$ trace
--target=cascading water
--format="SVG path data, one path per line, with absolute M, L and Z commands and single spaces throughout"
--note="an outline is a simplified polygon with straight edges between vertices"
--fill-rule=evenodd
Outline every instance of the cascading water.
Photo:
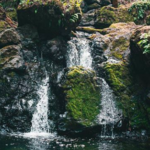
M 92 69 L 92 62 L 91 51 L 89 43 L 89 42 L 90 41 L 85 38 L 74 38 L 68 42 L 67 58 L 67 67 L 77 66 L 81 66 L 85 67 L 89 69 Z
M 48 116 L 48 84 L 49 78 L 48 76 L 43 80 L 42 81 L 42 82 L 38 90 L 37 94 L 38 94 L 40 99 L 37 105 L 36 110 L 33 115 L 32 122 L 31 132 L 40 133 L 48 133 L 49 131 Z
M 32 120 L 31 123 L 32 123 L 31 130 L 29 133 L 25 133 L 24 136 L 28 137 L 45 136 L 53 136 L 56 134 L 52 133 L 51 132 L 50 124 L 51 126 L 53 123 L 53 122 L 48 120 L 48 112 L 49 108 L 48 110 L 49 102 L 48 104 L 49 98 L 48 99 L 49 93 L 48 95 L 49 88 L 49 78 L 46 71 L 45 70 L 46 74 L 46 77 L 39 83 L 39 87 L 37 93 L 37 94 L 39 97 L 39 101 L 37 105 L 34 113 L 33 114 Z
M 111 132 L 111 136 L 114 137 L 113 132 L 114 124 L 119 121 L 121 116 L 121 112 L 116 108 L 116 104 L 115 104 L 113 92 L 110 88 L 106 81 L 105 80 L 101 78 L 101 110 L 99 115 L 98 116 L 98 120 L 99 124 L 103 125 L 102 126 L 102 129 L 101 136 L 104 137 L 102 136 L 106 137 L 109 131 L 110 134 Z M 110 125 L 109 129 L 108 127 L 107 129 L 107 125 Z

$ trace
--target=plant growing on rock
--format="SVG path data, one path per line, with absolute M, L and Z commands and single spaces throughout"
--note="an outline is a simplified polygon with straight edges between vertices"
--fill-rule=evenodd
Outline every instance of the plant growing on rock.
M 149 2 L 143 1 L 145 2 L 137 2 L 132 5 L 129 9 L 128 11 L 134 16 L 134 21 L 139 24 L 139 21 L 145 18 L 146 18 L 147 14 L 147 12 L 150 8 L 150 2 Z
M 143 54 L 150 53 L 150 41 L 149 43 L 150 36 L 150 32 L 146 33 L 143 33 L 140 37 L 140 42 L 139 40 L 138 45 L 144 49 Z

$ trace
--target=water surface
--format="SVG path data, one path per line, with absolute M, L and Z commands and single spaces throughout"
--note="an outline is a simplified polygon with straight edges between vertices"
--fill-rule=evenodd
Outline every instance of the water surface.
M 33 138 L 16 136 L 4 135 L 0 135 L 0 150 L 150 150 L 150 143 L 146 142 L 133 141 L 125 139 L 118 140 L 114 140 L 108 139 L 110 140 L 98 139 L 85 139 L 79 138 L 73 139 L 62 137 L 39 137 Z

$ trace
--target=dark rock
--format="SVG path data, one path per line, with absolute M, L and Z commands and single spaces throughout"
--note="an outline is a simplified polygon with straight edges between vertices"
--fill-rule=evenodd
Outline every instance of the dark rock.
M 55 38 L 46 42 L 45 42 L 42 44 L 41 45 L 40 51 L 42 52 L 43 56 L 48 58 L 58 63 L 61 63 L 65 65 L 66 60 L 65 62 L 66 47 L 66 43 L 65 40 L 61 37 L 56 37 L 58 38 Z

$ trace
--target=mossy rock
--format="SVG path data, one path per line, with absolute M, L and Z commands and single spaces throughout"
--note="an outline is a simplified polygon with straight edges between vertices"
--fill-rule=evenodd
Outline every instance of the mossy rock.
M 63 82 L 62 87 L 65 94 L 66 105 L 66 109 L 68 113 L 67 117 L 69 118 L 71 118 L 66 121 L 69 128 L 73 128 L 69 126 L 71 124 L 74 128 L 78 127 L 75 125 L 80 125 L 86 127 L 91 127 L 95 125 L 96 125 L 96 118 L 100 111 L 99 104 L 100 106 L 100 89 L 96 86 L 96 82 L 95 78 L 96 76 L 94 71 L 86 69 L 82 67 L 71 67 L 65 74 L 65 79 Z
M 125 22 L 133 22 L 134 20 L 133 16 L 128 12 L 128 7 L 123 6 L 121 5 L 120 7 L 116 8 L 108 6 L 103 7 L 100 9 L 96 11 L 96 19 L 95 26 L 100 28 L 109 27 L 112 23 Z

